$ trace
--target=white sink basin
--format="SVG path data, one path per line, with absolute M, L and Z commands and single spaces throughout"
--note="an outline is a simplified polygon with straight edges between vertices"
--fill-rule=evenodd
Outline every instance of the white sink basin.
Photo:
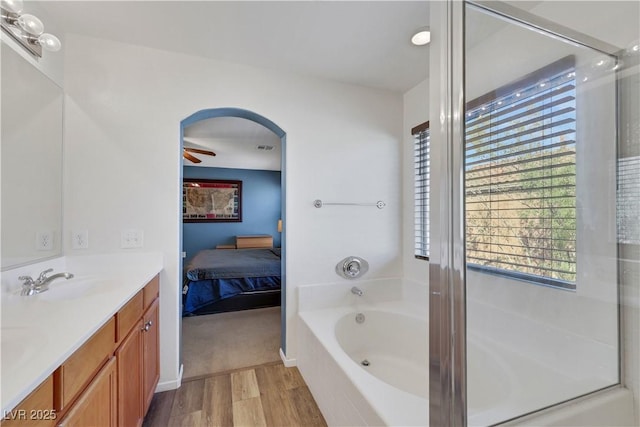
M 71 300 L 98 295 L 106 291 L 108 287 L 104 286 L 104 282 L 95 277 L 85 276 L 80 276 L 69 279 L 60 278 L 51 283 L 48 290 L 31 296 L 22 296 L 20 297 L 35 301 L 54 301 Z M 22 290 L 17 290 L 12 294 L 20 296 Z
M 41 300 L 67 300 L 88 297 L 102 293 L 106 289 L 100 281 L 95 278 L 77 277 L 70 279 L 59 279 L 51 283 L 48 291 L 32 296 Z

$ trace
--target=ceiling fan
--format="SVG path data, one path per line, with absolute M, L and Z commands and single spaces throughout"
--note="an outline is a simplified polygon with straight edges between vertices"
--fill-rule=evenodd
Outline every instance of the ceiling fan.
M 214 152 L 206 150 L 198 149 L 194 148 L 184 147 L 183 150 L 183 157 L 188 160 L 194 163 L 201 163 L 202 161 L 198 158 L 191 154 L 192 153 L 202 154 L 204 155 L 217 156 Z

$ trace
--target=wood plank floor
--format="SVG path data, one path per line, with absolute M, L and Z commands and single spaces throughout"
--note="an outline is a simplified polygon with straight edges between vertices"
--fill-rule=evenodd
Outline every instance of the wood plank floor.
M 156 393 L 142 427 L 186 426 L 190 427 L 205 426 L 259 427 L 268 426 L 323 426 L 327 425 L 299 371 L 295 367 L 286 369 L 281 362 L 266 364 L 251 368 L 240 369 L 207 377 L 184 381 L 179 389 L 160 393 Z

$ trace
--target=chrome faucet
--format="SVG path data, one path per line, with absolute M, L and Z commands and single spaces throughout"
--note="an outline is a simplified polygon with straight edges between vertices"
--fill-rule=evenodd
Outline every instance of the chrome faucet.
M 47 277 L 47 274 L 53 272 L 53 269 L 49 268 L 41 272 L 38 278 L 34 280 L 31 276 L 20 276 L 18 279 L 23 281 L 21 296 L 29 296 L 47 291 L 51 282 L 59 278 L 71 279 L 75 276 L 69 272 L 55 274 L 51 276 Z
M 351 289 L 351 293 L 352 293 L 358 296 L 362 296 L 363 295 L 363 291 L 359 288 L 355 286 L 354 285 Z

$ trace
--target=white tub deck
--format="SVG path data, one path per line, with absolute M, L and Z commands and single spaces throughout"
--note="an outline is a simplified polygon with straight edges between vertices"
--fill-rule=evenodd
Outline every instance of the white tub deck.
M 348 314 L 355 312 L 353 307 L 341 307 L 299 313 L 302 322 L 299 329 L 300 346 L 298 366 L 329 425 L 384 425 L 411 426 L 428 425 L 428 400 L 390 385 L 366 371 L 342 350 L 335 334 L 335 326 L 339 319 Z M 378 304 L 376 309 L 400 313 L 404 305 L 399 303 Z M 423 379 L 428 385 L 428 376 Z

